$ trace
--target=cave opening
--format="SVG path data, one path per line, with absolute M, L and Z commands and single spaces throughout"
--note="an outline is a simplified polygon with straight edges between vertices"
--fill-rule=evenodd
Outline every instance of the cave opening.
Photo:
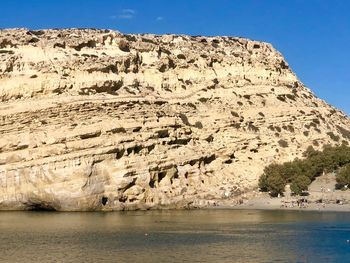
M 35 204 L 31 204 L 28 208 L 29 211 L 57 211 L 52 205 L 44 203 L 33 203 Z
M 101 200 L 103 206 L 105 206 L 106 205 L 108 201 L 108 197 L 103 196 Z

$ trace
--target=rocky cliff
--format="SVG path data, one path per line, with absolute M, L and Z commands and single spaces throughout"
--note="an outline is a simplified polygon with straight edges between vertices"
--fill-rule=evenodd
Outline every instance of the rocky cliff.
M 127 35 L 108 30 L 77 29 L 32 31 L 23 29 L 0 30 L 0 209 L 115 210 L 161 208 L 201 207 L 225 200 L 233 202 L 243 194 L 256 189 L 258 178 L 264 166 L 274 161 L 281 162 L 298 158 L 309 145 L 319 148 L 325 145 L 350 142 L 350 122 L 346 115 L 317 98 L 295 76 L 282 56 L 270 44 L 233 37 L 196 37 L 180 35 Z

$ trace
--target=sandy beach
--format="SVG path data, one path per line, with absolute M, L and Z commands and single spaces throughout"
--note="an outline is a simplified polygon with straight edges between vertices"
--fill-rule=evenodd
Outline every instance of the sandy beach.
M 221 209 L 241 209 L 264 210 L 291 210 L 314 211 L 327 211 L 350 212 L 350 190 L 341 190 L 335 189 L 335 175 L 331 173 L 318 177 L 309 187 L 308 195 L 302 196 L 293 196 L 287 186 L 286 191 L 283 196 L 277 197 L 270 197 L 268 193 L 264 193 L 256 191 L 238 200 L 238 204 L 223 203 L 215 207 Z

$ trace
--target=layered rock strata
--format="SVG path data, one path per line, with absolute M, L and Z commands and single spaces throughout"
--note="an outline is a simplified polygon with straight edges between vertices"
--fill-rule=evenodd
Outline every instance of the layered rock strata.
M 256 188 L 259 175 L 266 164 L 291 160 L 297 157 L 310 145 L 319 148 L 326 144 L 348 143 L 350 139 L 350 122 L 347 116 L 318 98 L 298 80 L 282 56 L 270 44 L 233 37 L 196 37 L 180 35 L 128 35 L 109 30 L 76 29 L 31 31 L 24 29 L 0 30 L 0 209 L 48 209 L 64 211 L 111 210 L 199 207 L 210 205 L 221 200 L 231 200 Z

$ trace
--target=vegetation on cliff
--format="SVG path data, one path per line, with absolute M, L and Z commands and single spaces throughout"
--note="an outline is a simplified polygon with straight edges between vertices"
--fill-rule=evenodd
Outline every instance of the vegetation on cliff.
M 336 179 L 339 187 L 341 188 L 350 183 L 350 147 L 345 145 L 337 146 L 330 146 L 328 145 L 324 147 L 322 151 L 316 151 L 310 146 L 304 153 L 304 159 L 295 159 L 294 161 L 281 164 L 272 164 L 264 168 L 264 172 L 259 179 L 259 187 L 261 191 L 269 192 L 273 197 L 283 193 L 286 185 L 290 183 L 291 191 L 296 194 L 300 194 L 308 189 L 309 184 L 318 176 L 320 176 L 322 173 L 337 172 L 337 176 Z

